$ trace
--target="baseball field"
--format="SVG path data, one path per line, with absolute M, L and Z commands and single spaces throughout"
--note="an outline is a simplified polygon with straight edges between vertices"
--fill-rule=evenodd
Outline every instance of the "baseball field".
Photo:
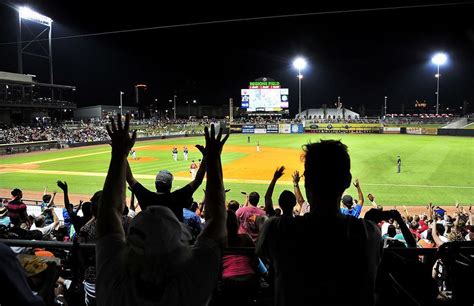
M 279 193 L 285 189 L 293 190 L 291 174 L 296 169 L 303 173 L 302 152 L 302 144 L 321 139 L 339 139 L 348 146 L 352 162 L 351 172 L 354 178 L 359 178 L 364 194 L 372 193 L 380 205 L 425 205 L 430 202 L 436 205 L 453 205 L 457 202 L 463 205 L 474 203 L 474 138 L 436 136 L 351 134 L 290 134 L 266 135 L 252 134 L 248 143 L 248 135 L 234 134 L 229 138 L 222 155 L 225 183 L 226 188 L 230 189 L 227 199 L 243 200 L 242 191 L 250 192 L 255 191 L 259 192 L 262 198 L 277 166 L 284 165 L 287 169 L 275 188 L 275 200 Z M 55 183 L 58 179 L 67 181 L 71 193 L 85 200 L 94 192 L 102 188 L 110 157 L 110 147 L 106 145 L 94 146 L 0 157 L 0 196 L 8 197 L 10 189 L 17 188 L 23 189 L 26 198 L 39 197 L 46 185 L 49 191 L 58 190 Z M 129 158 L 133 173 L 137 179 L 150 189 L 154 189 L 154 177 L 159 170 L 167 169 L 175 175 L 174 188 L 182 187 L 191 180 L 189 169 L 192 160 L 202 158 L 194 144 L 204 144 L 204 137 L 188 137 L 151 141 L 140 141 L 135 144 L 138 160 Z M 176 163 L 172 157 L 171 150 L 173 146 L 177 146 L 179 153 L 179 159 Z M 190 153 L 187 162 L 183 158 L 183 146 L 188 146 Z M 402 161 L 401 173 L 397 173 L 396 159 L 399 154 Z M 200 201 L 203 195 L 202 188 L 195 193 L 195 200 Z M 356 197 L 356 189 L 352 187 L 345 192 Z M 260 153 L 256 149 L 257 141 L 260 145 Z M 58 203 L 63 200 L 60 194 Z

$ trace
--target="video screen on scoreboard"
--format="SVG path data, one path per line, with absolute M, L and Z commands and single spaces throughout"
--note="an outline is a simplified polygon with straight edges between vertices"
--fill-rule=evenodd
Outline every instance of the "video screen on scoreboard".
M 242 108 L 246 108 L 248 112 L 263 111 L 280 111 L 285 108 L 289 108 L 288 88 L 274 88 L 272 89 L 241 89 L 241 95 L 242 99 L 241 106 Z

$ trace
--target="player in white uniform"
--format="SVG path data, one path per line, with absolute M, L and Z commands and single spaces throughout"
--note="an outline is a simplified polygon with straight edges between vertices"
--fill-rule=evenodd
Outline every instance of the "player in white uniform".
M 260 149 L 259 142 L 257 142 L 257 147 L 256 148 L 257 152 L 260 152 Z
M 172 155 L 174 160 L 177 161 L 178 159 L 178 151 L 176 147 L 174 147 L 172 151 Z
M 131 155 L 133 160 L 136 160 L 137 159 L 136 155 L 136 151 L 132 149 L 130 153 Z
M 187 147 L 186 145 L 183 149 L 183 153 L 184 159 L 185 160 L 187 161 L 188 159 L 188 152 L 189 152 Z
M 191 166 L 190 167 L 190 171 L 192 178 L 192 180 L 194 180 L 196 176 L 198 168 L 197 164 L 196 164 L 193 159 Z

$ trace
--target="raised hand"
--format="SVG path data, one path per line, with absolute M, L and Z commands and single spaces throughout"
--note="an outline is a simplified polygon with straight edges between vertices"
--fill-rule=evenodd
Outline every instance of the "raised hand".
M 353 184 L 358 190 L 360 187 L 359 181 L 357 177 L 355 181 Z
M 300 180 L 300 175 L 298 170 L 295 170 L 293 174 L 292 173 L 293 182 L 294 184 L 298 184 Z
M 217 137 L 215 134 L 215 128 L 213 124 L 211 124 L 211 128 L 209 132 L 208 126 L 204 128 L 205 134 L 206 146 L 204 147 L 201 145 L 196 145 L 196 148 L 206 157 L 210 155 L 214 157 L 220 155 L 222 151 L 223 146 L 229 137 L 228 133 L 222 140 L 222 128 L 220 128 Z
M 279 179 L 284 173 L 285 168 L 286 167 L 282 166 L 278 168 L 277 168 L 274 174 L 273 178 L 275 179 Z
M 68 190 L 68 186 L 66 182 L 67 181 L 62 182 L 58 180 L 57 182 L 57 186 L 64 192 Z
M 135 142 L 136 138 L 136 131 L 133 131 L 132 135 L 130 136 L 129 130 L 130 114 L 126 114 L 125 122 L 126 123 L 122 124 L 122 119 L 120 113 L 117 117 L 117 125 L 112 117 L 110 120 L 112 126 L 106 125 L 106 129 L 108 134 L 111 139 L 112 153 L 119 154 L 126 157 L 129 153 Z

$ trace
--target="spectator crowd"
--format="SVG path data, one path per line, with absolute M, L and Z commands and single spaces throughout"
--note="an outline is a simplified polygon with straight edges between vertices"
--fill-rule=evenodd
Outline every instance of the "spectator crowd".
M 69 199 L 70 186 L 61 180 L 56 183 L 64 196 L 63 223 L 54 211 L 56 194 L 44 194 L 41 215 L 30 216 L 22 199 L 22 191 L 18 188 L 11 190 L 11 199 L 3 203 L 0 209 L 0 234 L 1 238 L 95 244 L 95 249 L 84 247 L 68 250 L 58 247 L 8 247 L 0 242 L 2 261 L 0 270 L 7 294 L 0 297 L 0 305 L 240 305 L 379 305 L 408 300 L 418 305 L 430 305 L 444 298 L 449 298 L 453 286 L 449 279 L 447 263 L 437 259 L 428 275 L 419 265 L 426 260 L 421 256 L 390 256 L 386 249 L 403 248 L 436 249 L 453 242 L 474 242 L 474 210 L 457 205 L 453 216 L 440 207 L 429 204 L 424 214 L 411 214 L 406 206 L 402 211 L 384 209 L 372 194 L 364 196 L 362 183 L 350 173 L 350 158 L 345 145 L 339 141 L 325 140 L 304 145 L 304 186 L 300 186 L 301 173 L 292 172 L 293 188 L 274 197 L 274 187 L 285 171 L 284 165 L 276 169 L 263 198 L 256 191 L 245 194 L 242 203 L 235 199 L 226 199 L 221 160 L 222 149 L 228 137 L 213 127 L 205 128 L 205 145 L 196 145 L 204 157 L 193 181 L 179 189 L 173 190 L 173 174 L 163 168 L 156 174 L 154 191 L 143 186 L 134 176 L 127 159 L 137 135 L 129 131 L 129 115 L 124 122 L 112 120 L 106 130 L 112 146 L 110 165 L 103 189 L 93 194 L 87 201 L 73 204 Z M 192 197 L 202 183 L 206 175 L 205 196 L 200 202 Z M 357 188 L 357 197 L 347 194 L 345 190 L 352 184 Z M 361 217 L 363 205 L 370 205 L 370 209 Z M 127 187 L 131 194 L 130 203 L 125 198 Z M 387 285 L 397 283 L 397 289 Z

